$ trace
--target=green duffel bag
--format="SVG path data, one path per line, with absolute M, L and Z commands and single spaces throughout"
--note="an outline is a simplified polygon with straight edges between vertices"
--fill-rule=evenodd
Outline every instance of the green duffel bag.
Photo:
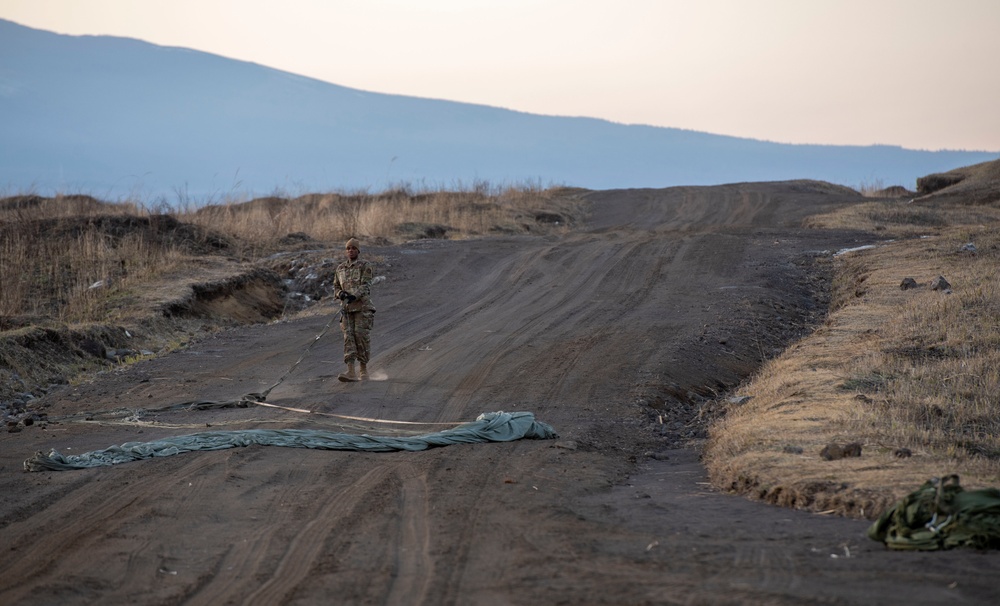
M 940 479 L 936 478 L 930 480 L 881 515 L 869 528 L 867 534 L 869 538 L 882 542 L 889 548 L 899 550 L 931 550 L 948 549 L 962 546 L 980 549 L 1000 548 L 1000 490 L 993 488 L 974 490 L 964 490 L 960 485 L 958 476 L 953 474 Z

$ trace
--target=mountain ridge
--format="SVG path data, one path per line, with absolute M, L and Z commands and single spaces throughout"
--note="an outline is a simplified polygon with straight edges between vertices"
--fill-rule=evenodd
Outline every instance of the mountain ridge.
M 86 193 L 107 199 L 126 196 L 184 200 L 205 200 L 266 194 L 379 189 L 402 185 L 452 188 L 477 182 L 565 185 L 596 189 L 706 185 L 745 181 L 774 181 L 804 178 L 853 185 L 872 180 L 912 187 L 918 177 L 998 158 L 999 152 L 910 150 L 894 145 L 846 146 L 777 143 L 668 127 L 617 123 L 597 118 L 548 116 L 484 105 L 364 91 L 257 64 L 181 47 L 155 45 L 140 40 L 111 36 L 70 36 L 33 29 L 0 18 L 0 134 L 8 144 L 0 148 L 0 188 L 12 193 Z

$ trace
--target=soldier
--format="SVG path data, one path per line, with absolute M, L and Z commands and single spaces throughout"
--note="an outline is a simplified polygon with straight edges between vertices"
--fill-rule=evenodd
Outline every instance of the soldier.
M 359 241 L 352 237 L 345 245 L 347 260 L 337 266 L 334 282 L 334 296 L 342 301 L 341 327 L 344 335 L 344 360 L 347 365 L 347 371 L 339 376 L 340 381 L 368 380 L 367 364 L 370 358 L 370 335 L 376 310 L 370 299 L 371 286 L 374 279 L 374 268 L 369 262 L 360 259 Z M 359 373 L 355 372 L 355 362 L 359 363 Z

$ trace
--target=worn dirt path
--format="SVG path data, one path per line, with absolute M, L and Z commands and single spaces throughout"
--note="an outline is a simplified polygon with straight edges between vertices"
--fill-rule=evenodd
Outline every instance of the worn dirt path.
M 312 415 L 263 407 L 138 415 L 115 422 L 64 421 L 0 437 L 0 604 L 803 604 L 988 604 L 1000 594 L 997 554 L 963 551 L 929 554 L 891 553 L 863 536 L 869 523 L 770 507 L 711 490 L 698 461 L 699 405 L 733 387 L 776 349 L 807 328 L 824 311 L 817 264 L 834 250 L 866 243 L 865 235 L 800 230 L 802 217 L 858 200 L 831 186 L 797 182 L 701 188 L 592 192 L 593 213 L 587 229 L 562 238 L 501 237 L 470 241 L 426 241 L 361 252 L 386 259 L 386 281 L 378 286 L 372 382 L 339 384 L 340 334 L 326 336 L 267 402 L 316 412 Z M 416 453 L 375 454 L 260 447 L 196 453 L 84 471 L 21 473 L 21 462 L 37 450 L 74 453 L 194 431 L 251 427 L 317 427 L 375 432 L 407 427 L 349 421 L 328 414 L 419 422 L 425 432 L 493 410 L 528 410 L 561 433 L 558 440 L 455 446 Z M 293 363 L 329 318 L 315 315 L 298 320 L 215 333 L 186 349 L 46 396 L 50 418 L 91 410 L 152 408 L 186 400 L 235 398 L 267 387 Z

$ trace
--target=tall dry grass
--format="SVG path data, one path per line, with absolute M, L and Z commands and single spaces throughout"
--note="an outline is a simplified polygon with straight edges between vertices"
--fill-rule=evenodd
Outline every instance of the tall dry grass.
M 179 219 L 232 234 L 249 247 L 245 254 L 252 257 L 272 248 L 289 234 L 302 234 L 322 242 L 338 242 L 350 237 L 360 237 L 370 241 L 393 242 L 424 237 L 464 238 L 493 233 L 534 233 L 564 230 L 582 216 L 582 205 L 565 190 L 540 188 L 532 185 L 498 186 L 478 182 L 471 189 L 450 191 L 414 191 L 402 186 L 382 193 L 312 194 L 291 198 L 276 196 L 238 203 L 230 202 L 197 209 L 185 209 L 177 214 Z
M 868 180 L 864 180 L 858 185 L 853 188 L 865 197 L 878 198 L 888 197 L 885 195 L 886 187 L 883 180 L 879 178 L 873 178 Z
M 178 262 L 179 254 L 176 248 L 149 241 L 144 232 L 136 230 L 117 234 L 107 232 L 107 225 L 128 217 L 148 217 L 147 213 L 134 204 L 107 204 L 85 196 L 68 196 L 51 199 L 24 196 L 5 200 L 0 208 L 0 303 L 0 316 L 20 318 L 24 321 L 51 319 L 61 322 L 81 322 L 107 316 L 117 301 L 137 285 L 145 282 Z
M 158 206 L 153 210 L 137 202 L 106 203 L 87 196 L 59 196 L 52 199 L 29 195 L 0 199 L 0 326 L 52 320 L 60 322 L 98 322 L 110 319 L 134 300 L 140 288 L 201 255 L 219 253 L 252 263 L 283 248 L 288 242 L 311 238 L 317 247 L 338 246 L 349 237 L 362 237 L 369 243 L 389 243 L 425 237 L 467 238 L 490 233 L 550 233 L 565 230 L 583 215 L 583 205 L 567 190 L 547 190 L 532 185 L 496 186 L 478 182 L 466 190 L 413 192 L 401 187 L 383 193 L 313 194 L 290 199 L 274 196 L 244 202 L 169 209 Z
M 0 294 L 0 315 L 22 315 L 52 318 L 62 322 L 88 321 L 105 316 L 116 298 L 127 294 L 132 286 L 150 280 L 163 270 L 176 264 L 179 254 L 174 250 L 152 246 L 139 234 L 112 239 L 90 230 L 60 242 L 47 239 L 43 234 L 19 232 L 6 234 L 0 247 L 0 263 L 5 269 L 3 275 L 4 288 Z M 15 268 L 14 273 L 5 268 Z

